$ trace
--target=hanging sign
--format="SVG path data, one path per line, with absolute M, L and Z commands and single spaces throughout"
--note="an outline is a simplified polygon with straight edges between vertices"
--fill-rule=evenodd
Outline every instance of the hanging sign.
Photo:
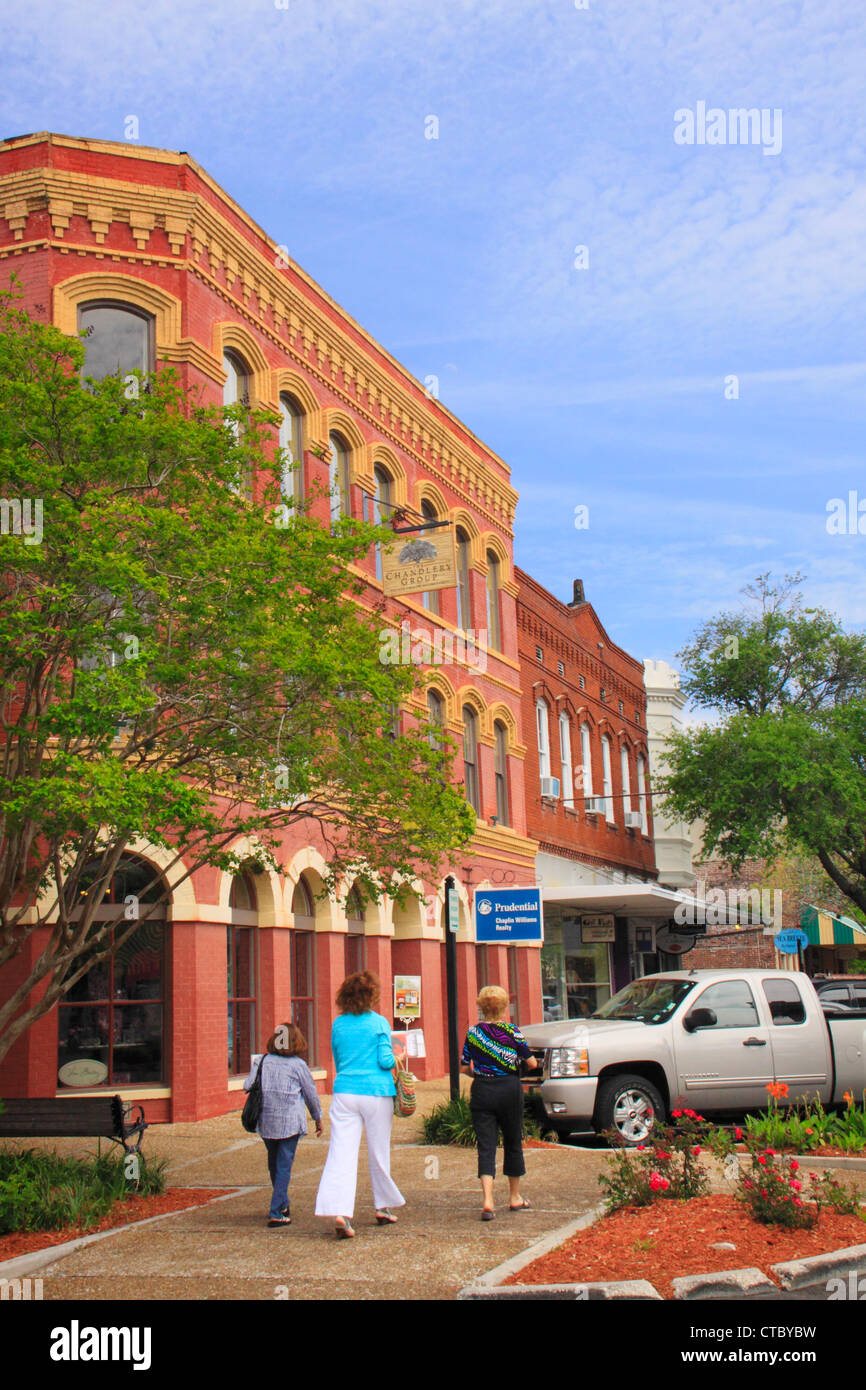
M 613 914 L 601 914 L 599 915 L 582 915 L 581 920 L 581 940 L 583 944 L 610 943 L 615 942 L 615 918 Z
M 475 911 L 476 941 L 481 943 L 509 944 L 517 942 L 539 942 L 543 941 L 541 890 L 533 887 L 502 890 L 478 889 L 475 894 Z
M 682 956 L 694 948 L 696 941 L 696 936 L 673 931 L 667 927 L 661 927 L 656 930 L 656 949 L 672 956 Z
M 456 560 L 453 528 L 447 527 L 440 530 L 423 531 L 399 536 L 394 544 L 382 548 L 382 574 L 384 594 L 388 596 L 401 594 L 427 592 L 457 586 Z
M 805 932 L 799 929 L 785 929 L 775 934 L 774 943 L 776 950 L 783 954 L 796 955 L 799 948 L 805 948 L 810 942 Z

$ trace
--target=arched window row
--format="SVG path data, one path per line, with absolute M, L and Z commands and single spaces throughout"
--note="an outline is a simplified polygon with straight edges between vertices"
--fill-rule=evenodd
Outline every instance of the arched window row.
M 603 816 L 609 824 L 622 824 L 648 835 L 649 801 L 646 754 L 636 749 L 631 740 L 617 736 L 618 752 L 614 751 L 613 740 L 609 732 L 600 732 L 585 718 L 574 719 L 568 709 L 560 708 L 557 715 L 556 758 L 551 753 L 551 708 L 548 699 L 540 694 L 535 701 L 537 753 L 541 795 L 561 800 L 565 807 Z M 614 763 L 618 765 L 619 787 L 614 786 Z M 632 789 L 632 766 L 637 792 Z M 594 773 L 594 766 L 600 777 L 600 789 Z M 551 779 L 558 779 L 559 789 Z

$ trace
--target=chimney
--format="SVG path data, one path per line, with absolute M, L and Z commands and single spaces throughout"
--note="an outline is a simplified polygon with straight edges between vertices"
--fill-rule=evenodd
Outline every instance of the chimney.
M 583 582 L 580 578 L 573 581 L 573 600 L 567 605 L 573 609 L 586 603 Z

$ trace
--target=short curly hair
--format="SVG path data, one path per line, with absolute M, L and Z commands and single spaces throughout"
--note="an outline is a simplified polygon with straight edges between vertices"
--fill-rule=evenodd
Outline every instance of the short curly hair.
M 483 986 L 477 997 L 476 1003 L 482 1014 L 485 1021 L 495 1021 L 503 1017 L 509 1005 L 509 997 L 506 991 L 499 986 L 493 985 Z
M 359 1014 L 371 1011 L 379 1002 L 380 994 L 380 981 L 378 975 L 370 971 L 362 971 L 351 974 L 344 980 L 337 993 L 336 998 L 337 1007 L 344 1013 Z

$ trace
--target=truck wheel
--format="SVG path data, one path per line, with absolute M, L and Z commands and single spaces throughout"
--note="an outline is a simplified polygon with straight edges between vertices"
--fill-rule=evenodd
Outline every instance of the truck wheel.
M 642 1076 L 622 1074 L 601 1083 L 597 1097 L 595 1123 L 598 1131 L 616 1130 L 626 1145 L 632 1146 L 645 1142 L 651 1135 L 657 1123 L 664 1122 L 664 1104 L 656 1087 Z

